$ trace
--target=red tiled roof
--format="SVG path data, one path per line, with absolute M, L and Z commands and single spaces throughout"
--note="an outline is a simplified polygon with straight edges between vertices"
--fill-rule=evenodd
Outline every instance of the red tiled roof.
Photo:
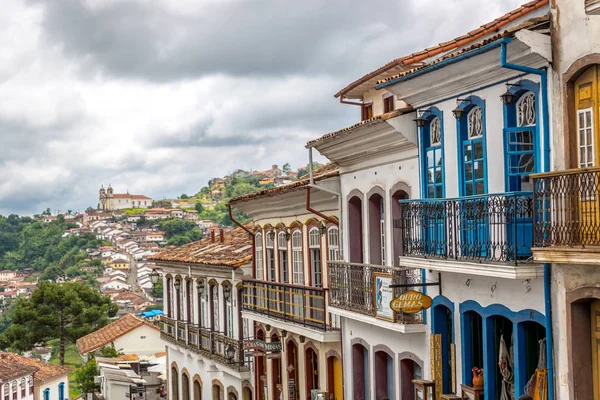
M 299 188 L 303 188 L 308 185 L 309 181 L 308 177 L 286 185 L 284 185 L 269 189 L 265 189 L 230 199 L 228 204 L 232 204 L 236 202 L 245 201 L 256 198 L 264 197 L 268 197 L 284 193 L 287 193 Z M 339 175 L 337 164 L 330 163 L 313 171 L 313 179 L 316 181 L 322 180 L 331 177 Z
M 37 369 L 34 376 L 35 383 L 43 383 L 54 378 L 68 374 L 73 368 L 66 366 L 55 365 L 42 361 L 12 353 L 0 353 L 0 363 L 4 362 Z
M 6 382 L 16 378 L 27 376 L 32 374 L 36 372 L 38 368 L 27 365 L 24 365 L 19 363 L 15 363 L 13 357 L 14 353 L 2 352 L 0 355 L 0 382 Z
M 518 25 L 502 32 L 466 47 L 462 48 L 461 49 L 447 54 L 434 60 L 429 63 L 421 65 L 418 67 L 400 73 L 379 81 L 376 83 L 379 84 L 389 82 L 401 77 L 410 75 L 420 70 L 439 63 L 456 57 L 462 54 L 467 53 L 482 47 L 488 44 L 496 41 L 504 37 L 508 37 L 513 36 L 515 32 L 524 29 L 529 29 L 539 25 L 547 23 L 549 20 L 549 15 L 529 19 Z
M 94 332 L 82 337 L 76 341 L 80 354 L 86 354 L 102 347 L 112 342 L 122 336 L 141 326 L 146 325 L 154 329 L 159 330 L 159 328 L 149 323 L 138 318 L 132 314 L 128 314 L 123 317 Z
M 358 86 L 397 66 L 409 66 L 446 52 L 465 46 L 485 36 L 499 31 L 502 27 L 519 18 L 548 4 L 550 0 L 533 0 L 478 28 L 463 35 L 446 42 L 439 43 L 438 45 L 393 60 L 348 85 L 335 94 L 336 98 L 342 96 L 349 91 Z
M 187 244 L 183 246 L 167 250 L 149 257 L 148 260 L 153 261 L 178 262 L 199 264 L 202 265 L 225 266 L 236 268 L 249 263 L 252 259 L 252 240 L 248 237 L 248 233 L 241 228 L 237 228 L 229 232 L 224 234 L 224 243 L 221 243 L 218 236 L 213 244 L 210 238 L 208 238 Z
M 113 198 L 132 199 L 140 199 L 151 200 L 151 198 L 143 195 L 139 195 L 123 194 L 113 194 Z

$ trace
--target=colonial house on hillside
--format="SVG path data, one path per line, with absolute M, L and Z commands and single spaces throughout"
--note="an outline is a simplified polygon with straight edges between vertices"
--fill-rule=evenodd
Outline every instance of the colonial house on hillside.
M 252 267 L 252 243 L 246 231 L 240 228 L 226 234 L 221 231 L 217 238 L 214 231 L 209 238 L 159 253 L 149 258 L 154 261 L 163 273 L 165 315 L 162 319 L 161 335 L 167 342 L 168 375 L 169 381 L 168 396 L 169 400 L 190 399 L 208 399 L 249 400 L 254 398 L 250 360 L 246 357 L 243 342 L 253 338 L 252 329 L 242 319 L 242 277 L 250 275 Z

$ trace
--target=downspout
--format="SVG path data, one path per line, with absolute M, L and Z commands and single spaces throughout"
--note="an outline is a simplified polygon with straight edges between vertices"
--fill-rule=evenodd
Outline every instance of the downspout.
M 339 226 L 339 222 L 333 218 L 329 217 L 322 213 L 310 207 L 310 201 L 311 187 L 310 185 L 306 187 L 306 210 L 312 213 L 337 226 Z
M 227 206 L 228 210 L 228 214 L 231 221 L 235 223 L 237 226 L 241 228 L 253 237 L 254 235 L 252 231 L 251 231 L 246 227 L 234 218 L 232 212 L 231 204 L 228 203 Z
M 548 172 L 550 169 L 550 144 L 548 86 L 547 68 L 538 69 L 514 64 L 507 62 L 507 44 L 511 42 L 512 38 L 503 38 L 501 44 L 500 65 L 501 67 L 540 76 L 541 83 L 542 105 L 543 141 L 544 141 L 543 152 L 543 163 L 542 172 Z M 551 269 L 549 263 L 544 263 L 544 285 L 545 307 L 546 348 L 548 367 L 548 400 L 554 400 L 555 396 L 554 377 L 553 348 L 552 316 L 551 303 Z

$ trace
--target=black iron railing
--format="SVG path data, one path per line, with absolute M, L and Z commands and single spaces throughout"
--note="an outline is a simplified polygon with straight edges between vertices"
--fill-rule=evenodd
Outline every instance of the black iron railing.
M 244 294 L 243 309 L 286 321 L 295 323 L 323 331 L 338 329 L 337 319 L 330 315 L 327 311 L 327 289 L 255 280 L 244 280 Z
M 340 261 L 330 261 L 328 265 L 329 281 L 329 305 L 338 308 L 370 316 L 376 316 L 376 308 L 374 294 L 375 274 L 382 274 L 391 275 L 393 284 L 418 284 L 421 280 L 421 271 L 417 269 L 405 269 L 364 264 L 351 263 Z M 411 323 L 423 323 L 422 313 L 406 314 L 399 312 L 394 312 L 393 322 L 406 324 Z M 409 289 L 393 288 L 393 297 L 397 297 Z M 421 290 L 417 285 L 411 290 Z
M 533 240 L 533 194 L 526 192 L 510 192 L 502 194 L 473 196 L 451 199 L 405 200 L 401 201 L 401 219 L 395 221 L 395 226 L 402 229 L 403 247 L 403 256 L 482 262 L 518 263 L 530 259 Z
M 565 246 L 572 247 L 600 245 L 600 167 L 591 169 L 579 169 L 533 175 L 535 216 L 534 230 L 535 234 L 534 239 L 535 246 Z
M 243 350 L 243 341 L 213 331 L 209 328 L 200 327 L 197 325 L 180 321 L 175 321 L 164 316 L 160 318 L 162 323 L 161 330 L 161 337 L 170 342 L 189 349 L 204 356 L 215 360 L 233 369 L 240 371 L 249 371 L 249 366 L 245 359 L 245 354 Z M 227 358 L 227 348 L 230 344 L 234 350 L 234 356 L 231 360 Z

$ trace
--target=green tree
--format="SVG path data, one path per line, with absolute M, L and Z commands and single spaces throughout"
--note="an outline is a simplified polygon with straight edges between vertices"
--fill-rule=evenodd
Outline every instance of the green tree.
M 307 164 L 306 167 L 302 168 L 301 167 L 298 171 L 297 177 L 300 178 L 306 175 L 310 172 L 309 170 L 310 164 Z M 323 167 L 323 164 L 317 162 L 313 162 L 312 165 L 312 167 L 313 171 L 319 168 Z
M 73 343 L 79 338 L 92 332 L 107 324 L 110 317 L 115 316 L 118 308 L 116 304 L 112 303 L 108 296 L 104 296 L 92 288 L 80 282 L 60 284 L 46 281 L 42 281 L 29 299 L 19 299 L 11 315 L 12 324 L 0 338 L 1 347 L 24 351 L 29 350 L 36 344 L 45 342 L 52 339 L 59 339 L 59 364 L 64 365 L 65 346 L 67 342 Z
M 163 296 L 163 282 L 160 278 L 156 285 L 153 286 L 151 292 L 152 297 L 157 298 L 162 298 Z
M 287 175 L 290 171 L 291 173 L 291 167 L 289 163 L 285 163 L 282 168 L 282 172 Z
M 186 194 L 182 194 L 180 197 L 180 199 L 189 199 L 189 196 Z
M 201 202 L 197 202 L 194 207 L 196 211 L 200 214 L 203 212 L 204 208 Z
M 95 359 L 91 358 L 87 363 L 87 364 L 79 368 L 74 371 L 74 382 L 75 386 L 79 389 L 82 394 L 92 393 L 98 389 L 94 381 L 95 376 L 97 376 L 99 372 Z

